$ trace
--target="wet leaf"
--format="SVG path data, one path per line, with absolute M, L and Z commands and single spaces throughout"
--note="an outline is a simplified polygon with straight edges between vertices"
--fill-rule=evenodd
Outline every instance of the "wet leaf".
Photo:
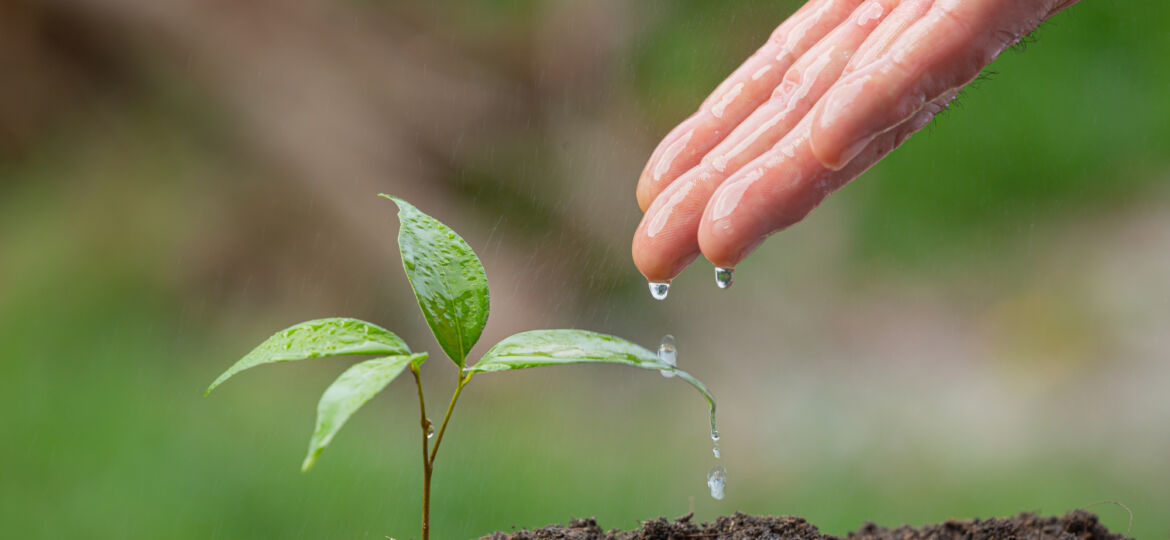
M 398 204 L 400 225 L 398 241 L 404 267 L 424 316 L 438 342 L 448 356 L 461 368 L 465 365 L 467 355 L 481 335 L 488 318 L 490 305 L 488 283 L 482 264 L 470 246 L 450 228 L 401 199 L 380 194 Z
M 468 368 L 468 372 L 494 372 L 545 366 L 587 363 L 603 363 L 620 364 L 650 370 L 670 372 L 692 385 L 705 397 L 713 415 L 715 407 L 714 398 L 703 383 L 689 374 L 659 359 L 656 353 L 628 341 L 613 336 L 587 331 L 571 330 L 537 330 L 519 333 L 504 339 L 487 352 L 477 364 Z
M 275 334 L 220 375 L 207 389 L 207 394 L 235 374 L 258 365 L 340 355 L 410 355 L 410 349 L 398 336 L 378 326 L 360 320 L 345 318 L 327 318 L 300 323 Z
M 411 364 L 419 364 L 427 358 L 426 352 L 417 354 L 394 356 L 367 360 L 354 365 L 347 370 L 324 392 L 319 403 L 314 433 L 311 439 L 308 452 L 302 466 L 302 471 L 308 471 L 314 464 L 317 458 L 349 418 L 366 403 L 382 390 Z

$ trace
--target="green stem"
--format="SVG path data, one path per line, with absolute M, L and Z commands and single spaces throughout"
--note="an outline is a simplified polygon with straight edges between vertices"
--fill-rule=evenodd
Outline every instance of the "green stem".
M 419 398 L 420 410 L 420 424 L 422 432 L 422 453 L 424 482 L 423 492 L 421 535 L 421 540 L 429 540 L 429 511 L 432 464 L 428 458 L 429 450 L 429 433 L 431 423 L 426 415 L 425 404 L 418 365 L 412 365 L 411 370 L 415 380 Z
M 470 381 L 472 374 L 469 373 L 466 377 L 460 376 L 458 383 L 436 437 L 434 446 L 431 450 L 429 466 L 433 467 L 436 455 L 443 438 L 454 408 L 464 386 Z

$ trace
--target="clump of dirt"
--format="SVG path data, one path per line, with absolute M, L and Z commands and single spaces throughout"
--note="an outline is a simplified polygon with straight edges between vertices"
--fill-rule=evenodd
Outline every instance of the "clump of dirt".
M 733 516 L 724 516 L 711 523 L 693 524 L 690 514 L 673 521 L 661 518 L 644 522 L 640 529 L 629 531 L 604 531 L 594 519 L 573 519 L 568 526 L 552 525 L 539 529 L 506 533 L 499 531 L 480 540 L 683 540 L 700 539 L 723 540 L 840 540 L 833 536 L 823 534 L 813 525 L 801 518 L 788 516 L 762 517 L 737 513 Z M 1096 515 L 1082 510 L 1076 510 L 1062 517 L 1041 517 L 1027 512 L 1011 518 L 956 520 L 915 528 L 907 526 L 890 529 L 868 523 L 859 530 L 848 534 L 847 540 L 1100 540 L 1128 540 L 1125 536 L 1109 532 L 1099 521 Z

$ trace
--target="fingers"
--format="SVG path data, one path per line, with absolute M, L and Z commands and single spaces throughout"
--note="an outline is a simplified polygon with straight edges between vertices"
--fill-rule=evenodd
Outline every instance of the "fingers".
M 724 138 L 753 111 L 768 99 L 792 63 L 849 15 L 862 0 L 812 0 L 784 22 L 774 33 L 770 40 L 742 65 L 708 97 L 697 112 L 669 133 L 654 151 L 639 180 L 637 194 L 639 205 L 644 211 L 666 187 L 683 173 L 698 164 L 702 157 Z
M 663 189 L 648 208 L 634 238 L 634 260 L 640 271 L 653 281 L 670 281 L 696 257 L 699 251 L 697 233 L 702 212 L 715 189 L 730 174 L 772 147 L 801 120 L 821 96 L 838 78 L 858 49 L 887 14 L 897 13 L 898 0 L 871 0 L 856 8 L 848 19 L 830 32 L 791 66 L 769 100 L 753 112 L 705 156 L 698 165 L 684 173 Z
M 945 94 L 917 112 L 912 118 L 875 138 L 844 168 L 837 170 L 826 168 L 814 154 L 810 141 L 808 126 L 811 116 L 775 147 L 732 175 L 717 189 L 705 210 L 698 229 L 698 241 L 703 255 L 718 267 L 733 268 L 770 235 L 801 220 L 827 196 L 862 173 L 923 127 L 954 98 L 957 91 Z
M 635 233 L 632 247 L 634 262 L 641 273 L 651 282 L 669 282 L 686 268 L 699 254 L 697 235 L 699 220 L 709 199 L 718 185 L 714 171 L 694 169 L 669 186 L 652 202 Z
M 801 25 L 811 28 L 831 19 L 840 22 L 812 47 L 801 42 L 783 50 L 807 50 L 788 67 L 770 97 L 760 102 L 762 83 L 750 88 L 750 99 L 738 100 L 748 86 L 739 84 L 748 67 L 775 71 L 780 64 L 763 62 L 764 51 L 779 41 L 775 38 L 751 59 L 715 93 L 704 106 L 666 139 L 652 157 L 638 187 L 639 202 L 647 212 L 634 237 L 634 262 L 652 282 L 670 281 L 701 253 L 718 267 L 733 268 L 769 235 L 802 219 L 830 193 L 855 178 L 927 124 L 970 81 L 1005 48 L 1071 0 L 870 0 L 855 6 L 851 16 L 815 18 L 813 13 L 828 13 L 847 4 L 825 1 L 815 10 L 801 11 Z M 775 34 L 783 37 L 787 23 Z
M 859 66 L 868 66 L 888 51 L 893 42 L 924 15 L 934 2 L 934 0 L 905 0 L 898 5 L 867 38 L 856 55 L 851 58 L 849 63 L 844 72 L 849 73 L 855 70 Z
M 936 0 L 925 14 L 906 28 L 882 53 L 864 58 L 826 95 L 815 113 L 810 129 L 810 143 L 814 155 L 827 169 L 842 169 L 880 135 L 912 118 L 928 104 L 945 93 L 968 83 L 1005 48 L 1040 22 L 1049 8 L 1046 2 L 1032 2 L 1013 0 L 968 1 L 960 0 Z

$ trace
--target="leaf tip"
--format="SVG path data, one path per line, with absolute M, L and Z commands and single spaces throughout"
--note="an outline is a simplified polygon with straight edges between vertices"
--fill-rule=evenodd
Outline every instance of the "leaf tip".
M 227 377 L 226 374 L 222 375 L 214 381 L 208 386 L 203 395 L 205 397 L 209 396 L 211 392 L 217 388 L 221 383 L 225 381 Z
M 384 193 L 379 193 L 378 196 L 379 197 L 387 199 L 395 203 L 401 210 L 404 204 L 409 205 L 405 200 L 393 195 L 388 194 Z
M 307 473 L 313 468 L 318 458 L 324 449 L 324 445 L 316 444 L 311 444 L 308 453 L 302 463 L 301 470 L 302 473 Z

